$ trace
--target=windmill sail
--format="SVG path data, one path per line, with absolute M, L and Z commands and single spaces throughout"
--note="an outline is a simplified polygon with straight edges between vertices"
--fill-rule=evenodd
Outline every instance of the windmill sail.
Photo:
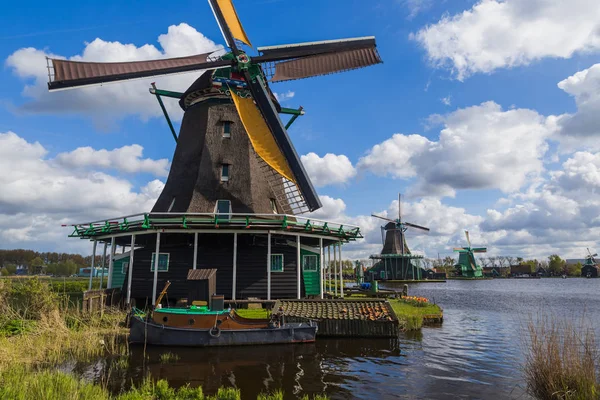
M 242 98 L 237 95 L 235 91 L 231 91 L 231 95 L 245 129 L 249 137 L 253 147 L 257 154 L 272 168 L 284 177 L 290 181 L 295 182 L 295 179 L 285 157 L 281 152 L 263 117 L 251 98 Z
M 232 0 L 216 0 L 216 6 L 219 8 L 227 26 L 233 38 L 241 41 L 249 46 L 252 46 L 248 37 L 243 27 L 233 4 Z M 226 41 L 228 42 L 227 35 L 223 32 L 223 28 L 216 13 L 215 14 L 216 18 L 219 23 L 221 30 Z M 209 3 L 214 12 L 213 3 L 209 0 Z M 233 47 L 231 43 L 227 43 L 229 47 Z
M 214 61 L 208 61 L 213 52 L 184 57 L 143 61 L 106 63 L 73 61 L 58 59 L 48 59 L 51 63 L 49 89 L 54 90 L 76 87 L 148 77 L 158 75 L 162 75 L 186 72 L 208 68 L 216 68 L 230 66 L 231 62 L 222 60 Z
M 276 82 L 299 79 L 347 71 L 377 64 L 382 62 L 376 48 L 375 40 L 373 37 L 359 38 L 288 45 L 257 48 L 263 55 L 255 58 L 255 62 L 268 63 L 274 63 L 274 70 L 271 80 Z M 273 65 L 266 65 L 265 70 L 273 69 Z

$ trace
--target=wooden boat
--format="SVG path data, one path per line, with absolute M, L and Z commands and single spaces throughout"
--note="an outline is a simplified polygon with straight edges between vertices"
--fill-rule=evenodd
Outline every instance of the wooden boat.
M 187 308 L 175 308 L 155 309 L 151 316 L 144 316 L 132 314 L 130 321 L 130 342 L 154 345 L 177 346 L 195 346 L 199 347 L 212 346 L 253 345 L 314 342 L 317 329 L 316 323 L 312 321 L 304 323 L 284 323 L 282 314 L 274 314 L 272 319 L 249 319 L 239 316 L 234 310 L 221 312 L 209 310 L 206 306 L 197 307 L 193 306 Z
M 144 315 L 136 310 L 132 310 L 130 321 L 130 343 L 141 343 L 153 345 L 202 347 L 207 346 L 256 345 L 267 344 L 300 343 L 315 342 L 317 327 L 316 322 L 312 321 L 301 323 L 286 323 L 282 311 L 273 313 L 271 319 L 250 319 L 242 317 L 233 310 L 223 311 L 221 302 L 221 310 L 212 310 L 205 306 L 192 306 L 184 308 L 160 308 L 160 302 L 170 284 L 168 281 L 156 302 L 154 311 L 148 315 Z

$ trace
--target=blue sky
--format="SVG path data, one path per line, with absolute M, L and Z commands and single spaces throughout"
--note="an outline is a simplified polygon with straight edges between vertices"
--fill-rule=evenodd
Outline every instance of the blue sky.
M 541 257 L 556 251 L 570 257 L 597 245 L 595 215 L 600 206 L 591 199 L 599 183 L 600 162 L 591 126 L 600 103 L 592 90 L 600 80 L 594 70 L 600 51 L 600 10 L 595 1 L 506 0 L 464 1 L 404 0 L 370 1 L 341 1 L 236 0 L 235 5 L 253 45 L 260 46 L 374 35 L 384 64 L 352 72 L 272 85 L 277 94 L 293 93 L 283 104 L 289 107 L 304 106 L 306 113 L 289 131 L 300 155 L 315 153 L 324 167 L 342 171 L 337 179 L 317 176 L 319 194 L 328 198 L 318 215 L 365 224 L 366 240 L 349 249 L 350 256 L 363 257 L 379 249 L 377 223 L 365 217 L 373 211 L 395 214 L 397 192 L 407 193 L 406 217 L 435 231 L 427 238 L 416 238 L 427 254 L 445 253 L 461 242 L 464 228 L 494 253 Z M 148 80 L 78 95 L 50 98 L 43 90 L 39 64 L 42 53 L 71 57 L 82 54 L 86 60 L 113 61 L 126 56 L 142 57 L 147 45 L 169 57 L 176 51 L 163 48 L 158 36 L 165 35 L 172 45 L 203 37 L 218 44 L 224 43 L 206 1 L 178 2 L 176 7 L 159 1 L 83 3 L 66 1 L 53 6 L 37 1 L 12 4 L 4 13 L 6 23 L 0 26 L 0 56 L 5 66 L 0 71 L 0 134 L 4 134 L 5 154 L 16 154 L 8 146 L 20 146 L 44 161 L 30 168 L 52 168 L 47 180 L 57 183 L 72 175 L 87 182 L 91 178 L 119 181 L 121 197 L 134 199 L 129 206 L 119 207 L 116 194 L 108 206 L 97 203 L 67 207 L 41 207 L 46 194 L 59 204 L 61 196 L 72 199 L 68 184 L 48 194 L 31 184 L 39 199 L 34 206 L 6 192 L 26 194 L 27 178 L 0 180 L 0 247 L 53 248 L 82 250 L 81 244 L 66 240 L 64 229 L 45 235 L 35 232 L 58 222 L 125 211 L 152 204 L 153 190 L 158 191 L 175 146 L 158 106 L 147 92 Z M 112 151 L 133 145 L 143 146 L 143 154 L 113 153 L 114 166 L 76 157 L 78 148 Z M 194 75 L 154 79 L 160 88 L 182 90 Z M 124 167 L 118 156 L 135 157 L 136 167 Z M 5 164 L 6 174 L 25 158 L 17 158 Z M 191 51 L 198 47 L 188 44 L 181 46 Z M 169 108 L 178 116 L 174 101 Z M 327 152 L 336 156 L 325 162 Z M 44 151 L 33 149 L 37 141 Z

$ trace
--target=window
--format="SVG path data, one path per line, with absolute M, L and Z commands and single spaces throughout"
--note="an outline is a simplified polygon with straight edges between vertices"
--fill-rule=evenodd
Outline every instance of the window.
M 217 200 L 217 202 L 215 208 L 215 214 L 217 214 L 217 218 L 221 220 L 228 220 L 230 219 L 230 215 L 232 211 L 231 206 L 231 202 L 228 200 Z
M 221 175 L 221 181 L 224 182 L 228 181 L 229 180 L 230 170 L 230 165 L 228 164 L 222 164 Z
M 270 205 L 272 210 L 274 214 L 277 214 L 277 207 L 275 199 L 270 199 Z
M 283 254 L 272 254 L 271 257 L 271 271 L 274 272 L 283 272 L 284 270 L 284 258 Z
M 318 271 L 318 259 L 317 255 L 304 255 L 302 264 L 304 272 L 305 271 Z
M 223 138 L 231 138 L 231 122 L 229 121 L 223 121 Z
M 386 279 L 386 271 L 382 271 L 384 270 L 380 271 L 380 279 Z
M 169 253 L 159 253 L 159 261 L 158 272 L 164 272 L 168 271 L 169 265 Z M 151 266 L 151 272 L 154 272 L 154 268 L 156 256 L 156 253 L 152 253 Z
M 129 264 L 130 263 L 122 263 L 122 269 L 121 271 L 123 275 L 126 275 L 127 273 L 128 268 Z

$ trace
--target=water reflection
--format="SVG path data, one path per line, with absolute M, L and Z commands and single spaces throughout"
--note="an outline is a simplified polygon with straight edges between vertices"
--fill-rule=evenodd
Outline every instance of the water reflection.
M 426 328 L 421 332 L 402 335 L 398 340 L 366 339 L 320 339 L 314 344 L 201 349 L 153 348 L 133 347 L 129 366 L 123 370 L 112 369 L 108 380 L 110 361 L 102 360 L 91 364 L 74 366 L 77 371 L 94 380 L 107 380 L 115 392 L 134 382 L 139 382 L 148 374 L 157 379 L 167 379 L 174 387 L 186 384 L 203 387 L 205 393 L 212 394 L 221 386 L 240 387 L 244 398 L 255 399 L 258 393 L 283 388 L 287 398 L 298 398 L 305 394 L 326 393 L 333 399 L 378 399 L 399 398 L 416 399 L 479 398 L 526 398 L 520 367 L 523 353 L 521 336 L 529 315 L 550 312 L 557 315 L 578 315 L 585 305 L 600 300 L 600 280 L 570 279 L 543 279 L 534 280 L 452 281 L 446 283 L 414 284 L 409 289 L 411 294 L 435 299 L 445 310 L 444 324 L 440 327 Z M 160 355 L 169 351 L 179 356 L 176 362 L 161 363 Z M 586 311 L 589 321 L 600 321 L 600 310 L 590 309 Z

